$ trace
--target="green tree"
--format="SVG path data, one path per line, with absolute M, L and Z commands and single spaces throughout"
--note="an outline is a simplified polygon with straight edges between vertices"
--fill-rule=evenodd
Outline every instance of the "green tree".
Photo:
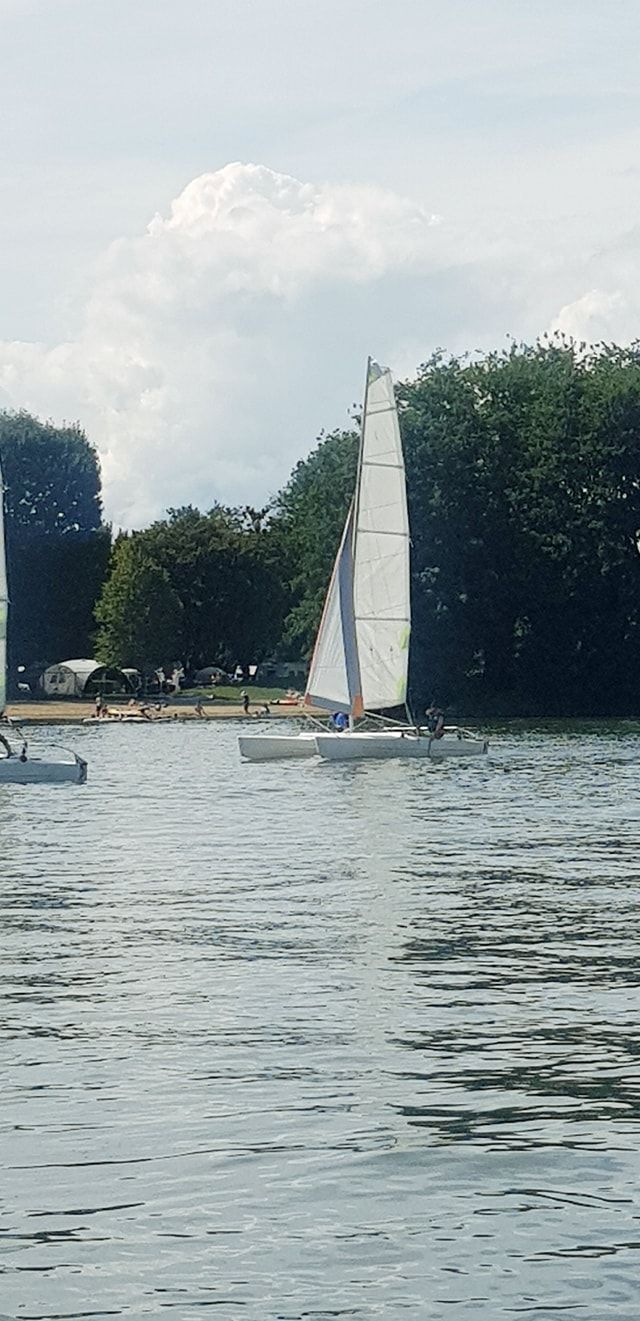
M 288 602 L 288 588 L 282 572 L 282 542 L 278 530 L 262 512 L 231 510 L 218 506 L 205 514 L 191 507 L 169 511 L 168 516 L 126 539 L 147 567 L 154 566 L 179 607 L 179 619 L 175 612 L 168 612 L 166 636 L 162 638 L 162 611 L 158 619 L 159 634 L 153 636 L 163 656 L 181 660 L 189 671 L 211 662 L 227 666 L 258 662 L 274 648 L 281 635 Z M 119 655 L 125 655 L 127 639 L 134 635 L 142 592 L 122 589 L 130 577 L 130 569 L 114 556 L 111 572 L 95 614 L 101 626 L 100 639 L 101 654 L 105 654 L 108 626 L 110 639 L 118 638 Z
M 473 364 L 432 359 L 401 392 L 413 543 L 414 634 L 412 683 L 422 696 L 435 690 L 441 700 L 459 701 L 466 710 L 527 713 L 583 713 L 634 709 L 638 651 L 637 607 L 640 565 L 638 554 L 639 505 L 640 372 L 637 351 L 600 348 L 591 353 L 558 339 L 530 347 L 521 345 Z
M 352 431 L 337 431 L 323 439 L 307 459 L 297 464 L 288 483 L 275 500 L 273 510 L 281 547 L 282 570 L 289 583 L 291 607 L 285 622 L 283 643 L 286 653 L 295 658 L 309 655 L 319 625 L 324 599 L 347 513 L 355 487 L 358 450 L 358 434 Z
M 101 485 L 97 454 L 79 426 L 56 427 L 23 413 L 0 413 L 0 457 L 5 481 L 6 539 L 10 598 L 9 633 L 9 670 L 13 675 L 18 664 L 28 665 L 37 660 L 59 660 L 90 653 L 94 605 L 106 572 L 110 546 L 110 531 L 102 523 Z
M 110 574 L 96 608 L 96 619 L 99 625 L 96 644 L 96 655 L 103 663 L 120 666 L 133 666 L 145 673 L 179 658 L 181 644 L 182 606 L 165 570 L 152 561 L 139 535 L 119 537 L 114 547 Z

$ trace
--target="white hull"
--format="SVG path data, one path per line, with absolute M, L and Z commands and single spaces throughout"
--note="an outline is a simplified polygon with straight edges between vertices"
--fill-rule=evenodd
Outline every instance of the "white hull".
M 485 741 L 451 734 L 446 734 L 438 739 L 425 734 L 418 735 L 412 731 L 387 730 L 361 733 L 345 732 L 341 734 L 324 733 L 316 735 L 315 740 L 318 753 L 325 760 L 338 761 L 372 759 L 388 759 L 399 758 L 440 760 L 453 757 L 466 757 L 486 754 L 488 745 Z
M 311 757 L 317 753 L 315 732 L 303 731 L 295 735 L 261 734 L 238 736 L 240 755 L 249 760 L 256 761 Z
M 149 719 L 136 715 L 129 715 L 117 716 L 108 715 L 110 716 L 100 717 L 95 716 L 83 718 L 82 724 L 98 725 L 99 726 L 127 723 L 141 725 L 148 725 L 154 723 L 154 718 Z
M 74 783 L 85 783 L 87 776 L 87 763 L 77 757 L 72 761 L 50 760 L 29 757 L 24 762 L 16 755 L 9 758 L 3 757 L 0 761 L 0 786 L 7 784 Z

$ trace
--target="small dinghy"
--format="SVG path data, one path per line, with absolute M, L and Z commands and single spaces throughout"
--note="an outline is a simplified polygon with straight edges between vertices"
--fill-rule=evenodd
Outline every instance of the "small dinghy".
M 107 714 L 109 715 L 99 716 L 84 717 L 82 723 L 86 725 L 99 726 L 130 724 L 143 725 L 149 725 L 154 723 L 154 719 L 149 719 L 138 714 Z M 156 719 L 155 723 L 159 723 Z
M 21 785 L 67 783 L 84 784 L 87 778 L 87 763 L 75 753 L 58 759 L 36 756 L 31 758 L 25 744 L 19 753 L 12 748 L 6 736 L 0 734 L 0 786 L 7 784 L 17 784 Z

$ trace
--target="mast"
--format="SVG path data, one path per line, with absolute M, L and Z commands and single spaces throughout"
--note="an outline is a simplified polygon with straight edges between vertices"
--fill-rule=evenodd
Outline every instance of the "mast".
M 360 429 L 360 440 L 358 454 L 353 510 L 352 545 L 352 563 L 355 563 L 356 545 L 356 540 L 360 503 L 364 442 L 370 378 L 372 359 L 369 354 L 367 361 L 364 396 Z M 354 726 L 354 720 L 364 714 L 361 689 L 361 680 L 358 665 L 358 692 L 352 695 L 352 703 L 349 715 L 349 727 L 351 731 Z M 353 573 L 351 583 L 351 616 L 355 619 L 355 609 L 353 587 Z
M 8 600 L 5 539 L 4 530 L 4 487 L 1 464 L 0 466 L 0 718 L 2 717 L 6 703 L 6 651 Z
M 360 504 L 360 492 L 362 475 L 363 453 L 369 389 L 369 380 L 371 371 L 372 359 L 369 355 L 367 362 L 364 398 L 361 419 L 360 432 L 354 500 L 354 521 L 352 535 L 353 552 L 355 557 L 356 533 Z

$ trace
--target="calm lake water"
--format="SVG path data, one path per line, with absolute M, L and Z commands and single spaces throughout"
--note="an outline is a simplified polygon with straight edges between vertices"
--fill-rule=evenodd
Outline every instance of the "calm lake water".
M 491 758 L 475 764 L 241 765 L 235 744 L 240 724 L 73 729 L 62 734 L 91 764 L 87 788 L 0 788 L 0 1102 L 2 1155 L 0 1316 L 19 1319 L 193 1315 L 210 1308 L 218 1321 L 440 1320 L 515 1318 L 637 1321 L 640 1280 L 640 725 L 513 728 L 494 733 Z

